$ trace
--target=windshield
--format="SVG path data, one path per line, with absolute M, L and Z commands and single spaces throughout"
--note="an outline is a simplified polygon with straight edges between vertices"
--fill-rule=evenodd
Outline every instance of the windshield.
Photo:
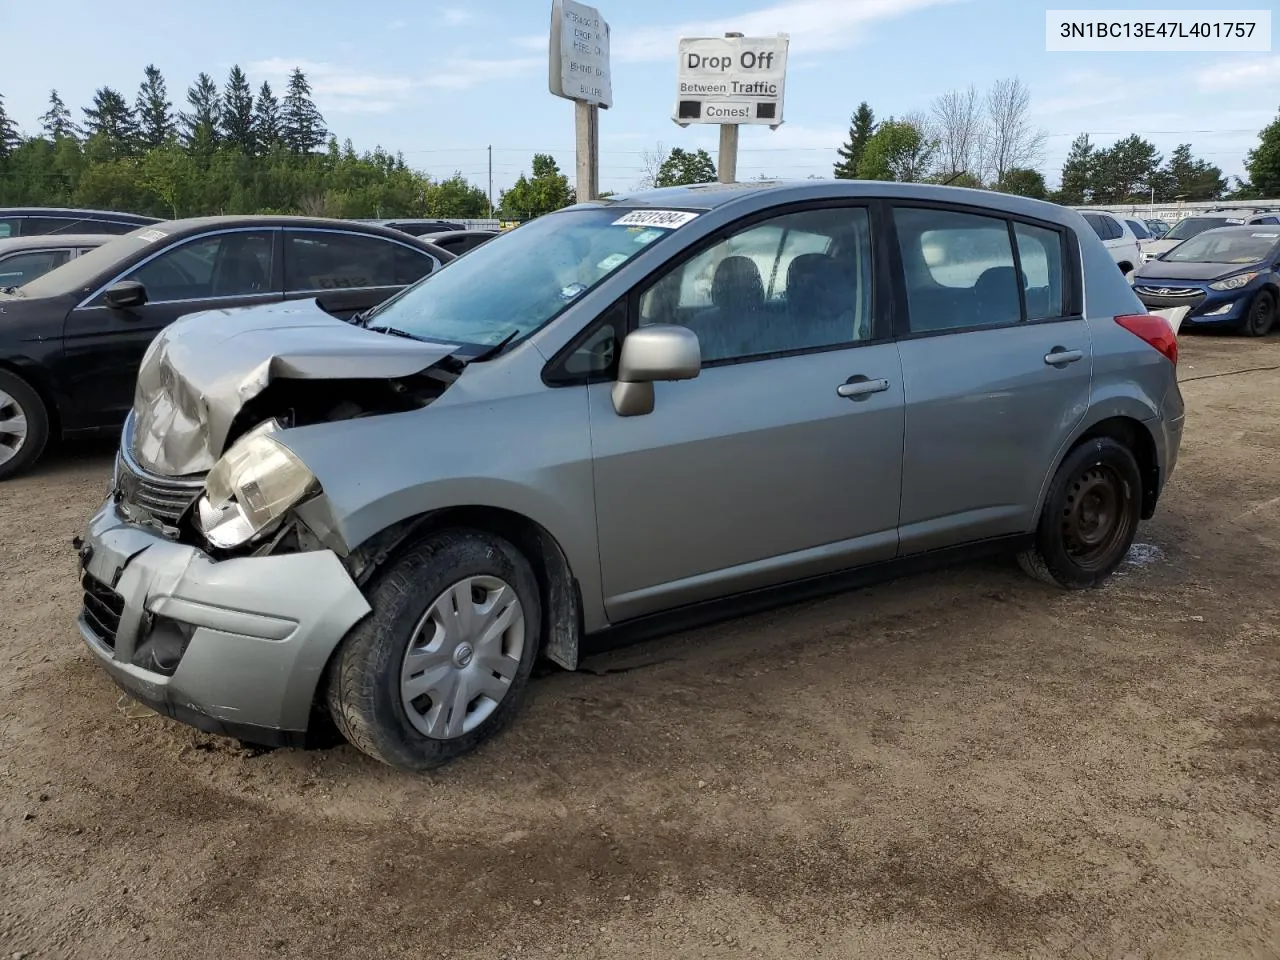
M 82 291 L 115 265 L 140 249 L 168 236 L 163 224 L 140 228 L 112 239 L 19 288 L 20 296 L 31 298 L 61 296 Z
M 1183 219 L 1171 230 L 1166 234 L 1164 239 L 1175 240 L 1184 240 L 1194 237 L 1208 229 L 1233 225 L 1230 221 L 1224 218 L 1197 218 L 1193 217 Z
M 491 346 L 516 335 L 527 336 L 553 319 L 558 313 L 651 244 L 697 216 L 693 212 L 630 210 L 611 206 L 563 211 L 539 217 L 479 246 L 373 309 L 364 320 L 368 328 L 390 327 L 425 339 L 478 346 Z
M 1261 230 L 1250 233 L 1238 233 L 1234 231 L 1215 231 L 1203 233 L 1179 245 L 1165 256 L 1165 261 L 1232 264 L 1251 264 L 1265 259 L 1280 240 L 1280 232 Z

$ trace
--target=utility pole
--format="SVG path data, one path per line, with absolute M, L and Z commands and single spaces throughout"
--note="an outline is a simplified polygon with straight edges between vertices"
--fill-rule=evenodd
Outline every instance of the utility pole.
M 720 124 L 719 129 L 719 144 L 717 160 L 717 171 L 719 183 L 733 183 L 736 179 L 736 171 L 739 137 L 739 126 L 735 124 Z M 741 38 L 745 35 L 740 32 L 725 32 L 725 38 Z
M 494 213 L 493 190 L 493 175 L 492 152 L 492 145 L 488 145 L 488 188 L 489 210 L 489 217 L 493 218 Z
M 576 163 L 576 198 L 579 203 L 597 199 L 599 192 L 598 178 L 599 174 L 599 148 L 598 125 L 599 107 L 595 104 L 582 101 L 575 101 Z

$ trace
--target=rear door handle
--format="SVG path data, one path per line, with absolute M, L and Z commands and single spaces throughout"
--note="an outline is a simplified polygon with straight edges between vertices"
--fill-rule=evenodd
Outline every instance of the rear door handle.
M 1067 350 L 1063 348 L 1056 348 L 1044 356 L 1044 364 L 1052 366 L 1059 366 L 1073 363 L 1082 359 L 1084 355 L 1083 350 Z
M 872 394 L 886 391 L 889 387 L 888 379 L 870 379 L 862 375 L 856 375 L 837 387 L 837 393 L 840 397 L 857 401 L 863 399 Z

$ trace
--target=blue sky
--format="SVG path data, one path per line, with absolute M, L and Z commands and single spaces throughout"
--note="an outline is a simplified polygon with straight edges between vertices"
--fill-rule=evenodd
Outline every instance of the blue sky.
M 753 35 L 787 32 L 792 36 L 784 124 L 779 130 L 743 128 L 738 176 L 827 176 L 854 107 L 865 98 L 880 117 L 924 109 L 940 92 L 1017 75 L 1031 88 L 1034 122 L 1049 134 L 1042 169 L 1053 184 L 1072 136 L 1087 130 L 1103 145 L 1128 132 L 1140 132 L 1166 153 L 1183 140 L 1230 175 L 1242 173 L 1244 155 L 1280 107 L 1280 54 L 1046 53 L 1045 8 L 1117 6 L 1098 0 L 1077 4 L 1006 0 L 599 0 L 612 31 L 614 109 L 601 113 L 601 189 L 632 187 L 642 176 L 642 154 L 656 145 L 715 148 L 715 127 L 677 127 L 669 118 L 675 95 L 675 43 L 680 35 L 717 35 L 735 29 Z M 493 145 L 495 193 L 527 169 L 533 151 L 552 152 L 572 176 L 573 105 L 547 93 L 546 46 L 551 0 L 274 0 L 162 3 L 157 0 L 69 0 L 46 4 L 0 1 L 0 93 L 21 128 L 34 133 L 52 87 L 77 111 L 103 83 L 134 96 L 147 62 L 160 66 L 176 104 L 201 68 L 222 82 L 233 62 L 243 65 L 255 86 L 268 79 L 278 92 L 295 63 L 307 72 L 331 130 L 363 149 L 378 145 L 403 152 L 410 165 L 441 177 L 457 170 L 483 186 L 487 175 L 487 145 Z M 1124 8 L 1168 8 L 1174 4 L 1124 0 Z M 1213 7 L 1211 0 L 1182 7 Z M 1237 5 L 1267 7 L 1270 0 Z

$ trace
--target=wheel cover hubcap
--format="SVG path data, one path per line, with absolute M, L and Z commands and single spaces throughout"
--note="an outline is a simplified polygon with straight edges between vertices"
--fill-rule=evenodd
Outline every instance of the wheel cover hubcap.
M 4 464 L 17 455 L 25 443 L 28 435 L 28 426 L 24 410 L 19 406 L 16 400 L 4 391 L 0 389 L 0 464 Z
M 1131 506 L 1126 484 L 1110 466 L 1093 466 L 1076 478 L 1068 490 L 1061 518 L 1063 536 L 1068 554 L 1083 568 L 1100 567 L 1110 562 L 1114 551 L 1126 535 L 1130 520 Z
M 466 577 L 447 588 L 433 601 L 417 625 L 405 653 L 400 676 L 402 706 L 412 725 L 425 736 L 446 741 L 469 733 L 491 716 L 506 696 L 517 674 L 527 638 L 523 609 L 514 589 L 501 578 L 489 576 Z

